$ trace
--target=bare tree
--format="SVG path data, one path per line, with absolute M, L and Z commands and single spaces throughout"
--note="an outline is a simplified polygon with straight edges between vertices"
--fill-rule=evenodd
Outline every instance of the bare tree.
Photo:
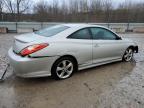
M 33 1 L 31 0 L 0 0 L 0 14 L 2 13 L 3 9 L 3 3 L 4 5 L 4 13 L 3 11 L 4 16 L 7 21 L 16 21 L 12 19 L 16 18 L 18 22 L 19 21 L 26 20 L 47 21 L 61 21 L 80 22 L 108 22 L 106 23 L 113 22 L 144 22 L 144 3 L 142 0 L 139 4 L 139 2 L 132 2 L 129 0 L 127 0 L 121 4 L 117 7 L 114 7 L 114 3 L 110 0 L 60 0 L 54 0 L 50 1 L 46 0 L 40 0 L 35 4 L 34 5 L 33 9 L 33 13 L 27 13 L 31 6 L 30 5 L 30 1 Z M 0 17 L 1 19 L 1 14 Z M 19 17 L 22 16 L 24 17 Z
M 49 7 L 48 3 L 45 1 L 43 0 L 34 5 L 34 10 L 33 8 L 35 15 L 36 13 L 37 20 L 38 18 L 40 22 L 41 20 L 41 22 L 46 20 L 48 14 L 50 14 L 49 11 L 51 8 L 52 7 Z
M 3 15 L 2 12 L 3 14 L 3 9 L 4 5 L 3 4 L 3 0 L 0 0 L 0 20 L 3 20 Z
M 53 0 L 52 8 L 53 12 L 53 14 L 58 15 L 59 11 L 59 1 L 57 0 Z
M 72 15 L 73 14 L 77 13 L 79 9 L 78 0 L 70 0 L 69 3 L 69 11 Z
M 103 5 L 102 2 L 103 4 L 102 0 L 90 0 L 90 1 L 89 5 L 90 3 L 89 8 L 90 15 L 89 15 L 91 19 L 89 20 L 94 21 L 97 19 L 97 21 L 100 21 L 102 19 L 103 7 L 102 9 Z
M 112 13 L 113 6 L 112 5 L 112 1 L 110 0 L 105 0 L 103 4 L 104 5 L 105 19 L 108 24 L 110 22 L 110 18 Z
M 6 7 L 8 12 L 12 14 L 14 14 L 16 9 L 15 6 L 15 5 L 12 0 L 3 0 L 4 3 Z
M 74 21 L 78 20 L 78 18 L 77 14 L 79 10 L 79 7 L 78 0 L 69 0 L 69 4 L 68 5 L 69 9 L 69 13 L 71 17 L 68 18 L 72 21 Z
M 15 14 L 16 12 L 17 16 L 17 21 L 21 20 L 20 19 L 20 15 L 25 12 L 26 12 L 27 9 L 28 11 L 30 4 L 30 0 L 3 0 L 5 5 L 6 6 L 8 11 L 12 14 Z
M 136 4 L 130 2 L 130 0 L 126 1 L 121 4 L 116 8 L 113 3 L 112 0 L 62 0 L 60 3 L 59 0 L 54 0 L 53 3 L 49 3 L 50 4 L 45 6 L 47 7 L 43 9 L 39 9 L 45 11 L 45 16 L 49 16 L 45 21 L 76 21 L 85 22 L 85 21 L 89 22 L 93 21 L 94 22 L 108 22 L 106 23 L 113 22 L 135 22 L 133 21 L 140 22 L 144 22 L 144 14 L 143 16 L 144 10 L 144 4 L 143 2 L 137 3 L 139 2 L 135 3 Z M 44 12 L 38 12 L 40 17 L 44 15 L 40 15 Z M 49 19 L 47 19 L 51 17 L 51 20 Z M 47 3 L 44 4 L 48 4 L 48 2 Z M 36 10 L 38 9 L 33 9 Z M 39 21 L 39 18 L 38 19 Z
M 4 3 L 3 5 L 3 0 L 0 0 L 0 13 L 4 12 L 3 11 L 3 9 Z
M 91 0 L 90 3 L 90 12 L 95 13 L 100 13 L 102 9 L 102 0 Z
M 60 8 L 60 12 L 61 10 L 60 14 L 61 14 L 63 18 L 62 19 L 63 22 L 65 22 L 69 13 L 68 5 L 65 0 L 63 0 L 62 3 L 62 4 Z
M 36 14 L 43 13 L 47 13 L 48 9 L 47 11 L 48 7 L 48 6 L 46 2 L 45 1 L 42 1 L 38 2 L 37 5 L 36 3 L 34 7 L 34 11 Z
M 79 0 L 80 10 L 82 12 L 86 12 L 84 13 L 88 12 L 88 0 Z
M 16 1 L 17 11 L 17 19 L 19 22 L 20 18 L 20 14 L 24 13 L 25 11 L 29 9 L 29 2 L 30 4 L 29 0 L 18 0 Z
M 86 22 L 88 22 L 89 18 L 88 10 L 89 12 L 88 0 L 79 0 L 79 5 L 80 11 L 84 17 L 82 19 L 82 17 L 80 18 Z

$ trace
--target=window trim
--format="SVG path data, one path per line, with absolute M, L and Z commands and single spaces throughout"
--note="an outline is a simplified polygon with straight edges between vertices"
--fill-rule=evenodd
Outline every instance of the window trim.
M 116 38 L 112 40 L 122 40 L 121 37 L 120 38 L 117 34 L 110 30 L 102 27 L 89 27 L 89 29 L 91 33 L 92 39 L 95 40 L 99 40 L 97 39 L 94 39 L 94 37 L 92 33 L 91 28 L 98 28 L 103 29 L 113 34 L 114 34 L 114 35 Z M 99 39 L 100 40 L 111 40 L 109 39 Z
M 102 27 L 84 27 L 86 28 L 82 28 L 74 32 L 65 38 L 70 39 L 76 39 L 74 38 L 70 38 L 70 36 L 79 31 L 84 29 L 88 29 L 89 33 L 91 38 L 89 39 L 86 40 L 96 40 L 98 39 L 94 39 L 94 38 L 90 29 L 93 28 L 100 28 L 108 31 L 115 35 L 116 39 L 114 40 L 122 40 L 122 38 L 117 35 L 117 34 L 110 30 L 106 28 Z M 85 40 L 87 39 L 83 39 L 81 40 Z
M 82 30 L 87 29 L 89 33 L 90 37 L 90 39 L 80 39 L 83 40 L 93 40 L 93 36 L 92 36 L 90 28 L 92 27 L 84 27 L 86 28 L 82 28 L 74 32 L 65 38 L 70 39 L 77 39 L 75 38 L 71 38 L 72 35 Z M 78 40 L 80 40 L 79 38 Z

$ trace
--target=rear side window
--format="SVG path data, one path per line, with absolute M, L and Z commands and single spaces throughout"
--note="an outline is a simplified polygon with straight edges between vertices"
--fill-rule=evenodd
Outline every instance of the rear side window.
M 80 30 L 74 33 L 67 38 L 76 39 L 91 39 L 91 35 L 90 34 L 89 29 L 85 28 L 85 29 Z
M 40 36 L 50 37 L 55 35 L 69 28 L 68 26 L 58 25 L 50 27 L 34 32 L 36 33 L 34 34 L 42 35 Z
M 105 40 L 116 40 L 117 38 L 117 36 L 113 33 L 110 31 L 103 28 L 97 28 L 99 27 L 95 28 L 90 28 L 91 32 L 93 36 L 93 39 L 100 40 L 98 39 Z

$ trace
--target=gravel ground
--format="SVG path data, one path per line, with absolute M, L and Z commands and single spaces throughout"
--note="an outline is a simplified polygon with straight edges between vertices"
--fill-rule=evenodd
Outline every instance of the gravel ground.
M 44 107 L 51 108 L 143 108 L 144 106 L 144 72 L 143 74 L 144 68 L 144 55 L 143 51 L 144 45 L 144 34 L 122 34 L 122 36 L 132 39 L 137 42 L 140 48 L 140 52 L 135 55 L 135 60 L 131 62 L 127 63 L 123 62 L 118 62 L 105 65 L 94 68 L 81 71 L 74 74 L 74 76 L 66 80 L 56 81 L 48 77 L 44 78 L 38 78 L 26 79 L 15 77 L 12 72 L 12 68 L 10 67 L 6 75 L 6 79 L 4 83 L 0 83 L 0 108 L 46 108 Z M 0 56 L 4 61 L 8 62 L 7 57 L 5 57 L 6 54 L 13 41 L 13 36 L 18 34 L 0 34 Z M 0 59 L 0 71 L 4 71 L 3 70 L 5 63 Z

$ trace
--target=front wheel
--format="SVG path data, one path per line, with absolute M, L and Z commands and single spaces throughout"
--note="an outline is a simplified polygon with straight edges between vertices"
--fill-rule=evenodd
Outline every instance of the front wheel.
M 129 62 L 130 61 L 133 59 L 133 54 L 134 52 L 132 48 L 128 48 L 125 52 L 123 56 L 123 61 Z
M 72 76 L 72 75 L 76 69 L 75 63 L 73 59 L 68 57 L 63 57 L 65 58 L 61 58 L 55 62 L 52 68 L 52 77 L 57 80 L 66 79 Z

